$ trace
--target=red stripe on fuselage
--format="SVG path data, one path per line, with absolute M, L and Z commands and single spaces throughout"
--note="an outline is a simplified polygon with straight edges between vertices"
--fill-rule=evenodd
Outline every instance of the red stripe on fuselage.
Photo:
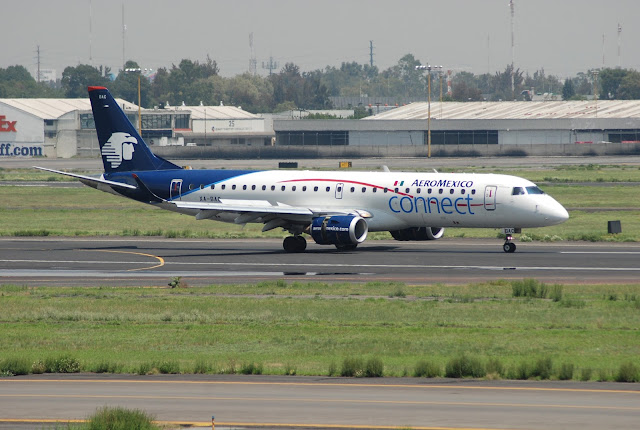
M 409 194 L 398 191 L 397 193 L 393 188 L 379 186 L 377 185 L 355 181 L 344 180 L 328 179 L 297 179 L 293 180 L 280 181 L 279 183 L 296 182 L 325 182 L 344 183 L 355 184 L 379 189 L 384 190 L 385 188 L 390 191 L 397 194 L 413 198 L 413 196 Z

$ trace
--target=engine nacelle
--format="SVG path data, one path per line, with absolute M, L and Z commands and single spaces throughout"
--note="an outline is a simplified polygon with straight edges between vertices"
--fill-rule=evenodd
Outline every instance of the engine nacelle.
M 345 215 L 347 216 L 330 216 L 313 218 L 310 231 L 312 237 L 317 244 L 325 245 L 358 244 L 364 242 L 368 233 L 368 225 L 364 218 L 357 216 Z
M 435 240 L 439 239 L 443 236 L 445 229 L 441 227 L 414 227 L 401 230 L 389 231 L 395 240 L 404 241 L 416 241 Z

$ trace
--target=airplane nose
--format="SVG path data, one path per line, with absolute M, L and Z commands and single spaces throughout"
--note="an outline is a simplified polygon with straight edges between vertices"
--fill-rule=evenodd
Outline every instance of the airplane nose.
M 553 225 L 563 223 L 569 219 L 569 214 L 565 208 L 561 204 L 554 200 L 552 204 L 550 204 L 545 212 L 545 219 L 549 221 Z

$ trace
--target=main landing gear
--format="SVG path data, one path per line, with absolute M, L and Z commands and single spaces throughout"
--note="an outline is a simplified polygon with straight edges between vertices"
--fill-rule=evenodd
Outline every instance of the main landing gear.
M 283 247 L 285 251 L 291 253 L 295 253 L 304 252 L 307 246 L 306 238 L 300 235 L 295 236 L 290 236 L 285 238 L 283 242 Z

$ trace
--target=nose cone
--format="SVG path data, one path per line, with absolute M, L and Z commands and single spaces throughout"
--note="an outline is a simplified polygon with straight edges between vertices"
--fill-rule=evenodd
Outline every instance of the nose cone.
M 552 199 L 552 200 L 545 208 L 544 213 L 545 219 L 549 225 L 554 225 L 563 223 L 569 219 L 569 214 L 565 208 L 561 204 L 556 201 Z

